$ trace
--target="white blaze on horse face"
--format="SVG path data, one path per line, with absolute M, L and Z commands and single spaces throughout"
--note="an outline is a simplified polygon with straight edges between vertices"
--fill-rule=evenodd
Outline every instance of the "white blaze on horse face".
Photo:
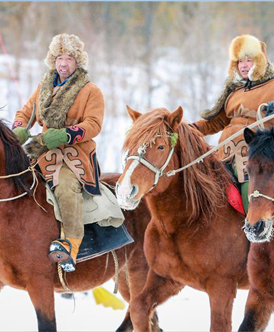
M 133 173 L 136 167 L 138 166 L 139 162 L 138 160 L 134 160 L 131 164 L 128 169 L 125 173 L 122 181 L 119 185 L 117 192 L 116 190 L 117 198 L 118 202 L 120 206 L 127 206 L 129 205 L 130 195 L 132 191 L 131 176 Z

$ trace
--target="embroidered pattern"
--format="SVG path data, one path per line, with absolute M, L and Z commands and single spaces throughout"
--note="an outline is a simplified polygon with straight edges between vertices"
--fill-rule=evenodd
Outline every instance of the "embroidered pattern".
M 78 126 L 74 125 L 76 126 L 73 126 L 66 128 L 66 131 L 69 138 L 68 140 L 68 144 L 74 144 L 75 142 L 79 142 L 83 140 L 86 131 L 82 128 Z
M 13 129 L 17 127 L 22 126 L 22 122 L 20 121 L 15 121 L 12 126 L 12 130 Z

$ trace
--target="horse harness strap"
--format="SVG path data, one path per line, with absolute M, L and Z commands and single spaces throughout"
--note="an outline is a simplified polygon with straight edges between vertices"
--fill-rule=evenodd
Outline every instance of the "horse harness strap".
M 163 172 L 165 168 L 166 168 L 170 161 L 173 153 L 174 151 L 174 147 L 171 149 L 164 164 L 159 168 L 154 165 L 146 159 L 144 157 L 145 152 L 148 145 L 147 144 L 143 144 L 138 150 L 138 155 L 131 155 L 126 158 L 126 161 L 131 160 L 137 160 L 137 161 L 145 166 L 153 172 L 155 173 L 155 177 L 153 185 L 151 189 L 149 190 L 151 190 L 156 186 L 158 182 L 160 177 L 164 174 Z
M 256 190 L 248 196 L 249 202 L 252 197 L 257 198 L 262 197 L 269 200 L 274 202 L 274 198 L 271 197 L 260 193 L 258 190 Z
M 1 199 L 0 198 L 0 202 L 5 202 L 10 201 L 21 198 L 22 197 L 28 194 L 26 193 L 28 192 L 25 192 L 19 195 L 7 198 Z M 33 182 L 30 188 L 31 191 L 34 187 L 36 183 L 36 179 L 37 180 L 35 175 L 34 174 L 33 172 Z M 4 177 L 0 176 L 0 180 L 1 178 L 5 178 L 5 175 Z M 18 174 L 13 175 L 15 176 Z
M 198 158 L 186 165 L 178 169 L 169 171 L 164 174 L 168 177 L 173 176 L 182 171 L 200 162 L 203 162 L 203 159 L 215 152 L 220 148 L 227 144 L 228 143 L 235 138 L 242 134 L 243 134 L 245 128 L 249 128 L 250 129 L 254 128 L 258 126 L 262 127 L 263 123 L 264 123 L 274 118 L 274 114 L 269 115 L 269 116 L 262 118 L 240 130 L 231 136 L 229 137 L 221 143 L 210 150 Z M 265 106 L 265 104 L 261 104 L 258 109 L 261 111 L 261 107 Z

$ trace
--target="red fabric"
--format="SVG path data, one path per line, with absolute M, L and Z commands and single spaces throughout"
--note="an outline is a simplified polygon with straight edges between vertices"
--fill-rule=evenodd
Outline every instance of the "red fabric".
M 226 189 L 229 203 L 233 208 L 242 214 L 245 215 L 245 213 L 241 195 L 237 188 L 232 184 L 230 184 Z

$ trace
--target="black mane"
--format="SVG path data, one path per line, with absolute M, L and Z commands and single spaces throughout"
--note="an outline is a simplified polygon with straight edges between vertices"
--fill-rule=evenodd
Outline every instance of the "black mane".
M 5 154 L 5 168 L 6 174 L 15 174 L 21 172 L 29 167 L 29 160 L 26 154 L 20 144 L 16 136 L 8 127 L 4 122 L 4 121 L 0 119 L 0 139 L 3 143 Z M 30 173 L 28 172 L 19 176 L 11 177 L 9 181 L 12 181 L 17 189 L 21 192 L 26 191 L 31 195 L 30 186 L 31 184 L 29 180 L 30 178 Z M 3 175 L 5 174 L 0 174 L 0 176 Z
M 251 160 L 255 157 L 259 157 L 267 159 L 273 162 L 274 158 L 274 127 L 269 128 L 271 129 L 257 129 L 255 138 L 251 141 L 249 145 L 248 154 L 249 160 Z

